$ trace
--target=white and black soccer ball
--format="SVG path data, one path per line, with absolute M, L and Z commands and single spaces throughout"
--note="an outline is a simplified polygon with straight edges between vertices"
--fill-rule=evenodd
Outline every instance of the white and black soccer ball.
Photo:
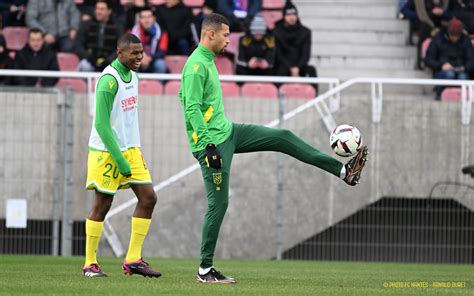
M 362 146 L 362 138 L 360 132 L 357 128 L 347 124 L 343 124 L 336 127 L 333 131 L 330 136 L 330 145 L 334 152 L 338 155 L 342 157 L 347 157 L 352 156 L 357 153 Z

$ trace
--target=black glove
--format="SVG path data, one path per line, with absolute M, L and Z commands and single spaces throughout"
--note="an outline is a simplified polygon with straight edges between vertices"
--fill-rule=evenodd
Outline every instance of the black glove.
M 470 165 L 472 166 L 467 166 L 463 168 L 462 169 L 462 173 L 465 174 L 470 174 L 472 178 L 473 177 L 474 179 L 474 165 Z
M 207 166 L 216 169 L 220 169 L 222 166 L 222 162 L 220 154 L 217 148 L 214 144 L 208 144 L 205 149 L 206 155 L 205 160 L 207 164 Z

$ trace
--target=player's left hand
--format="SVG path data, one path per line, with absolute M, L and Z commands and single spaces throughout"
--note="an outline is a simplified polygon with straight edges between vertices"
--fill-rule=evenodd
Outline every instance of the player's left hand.
M 217 148 L 214 144 L 208 144 L 205 149 L 206 155 L 205 160 L 207 164 L 207 166 L 216 169 L 221 169 L 222 165 L 222 161 L 219 150 Z

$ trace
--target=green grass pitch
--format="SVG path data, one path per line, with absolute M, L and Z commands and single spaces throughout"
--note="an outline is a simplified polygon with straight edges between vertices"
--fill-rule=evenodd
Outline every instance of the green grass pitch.
M 236 260 L 218 260 L 214 263 L 223 273 L 236 278 L 239 282 L 233 285 L 207 285 L 196 283 L 194 279 L 197 263 L 196 259 L 149 259 L 149 263 L 163 272 L 162 278 L 144 278 L 140 276 L 124 276 L 121 271 L 121 258 L 100 258 L 101 265 L 108 274 L 108 278 L 85 278 L 80 274 L 84 258 L 78 257 L 67 258 L 40 256 L 0 256 L 0 295 L 142 295 L 262 295 L 447 295 L 473 295 L 474 265 L 369 263 L 352 262 Z

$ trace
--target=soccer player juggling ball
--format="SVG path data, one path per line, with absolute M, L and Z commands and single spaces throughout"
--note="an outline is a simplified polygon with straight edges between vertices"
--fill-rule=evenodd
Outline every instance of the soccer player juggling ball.
M 303 162 L 320 168 L 342 179 L 350 185 L 356 185 L 366 160 L 367 147 L 363 146 L 353 158 L 345 165 L 333 158 L 319 151 L 299 138 L 288 130 L 267 128 L 263 126 L 231 123 L 225 116 L 219 77 L 214 61 L 215 56 L 223 51 L 229 43 L 229 24 L 224 16 L 217 14 L 210 14 L 204 20 L 202 24 L 200 44 L 187 60 L 182 72 L 182 81 L 179 95 L 180 101 L 183 107 L 186 131 L 189 141 L 190 149 L 200 165 L 208 200 L 208 207 L 202 228 L 202 235 L 200 264 L 196 278 L 197 282 L 208 283 L 236 283 L 235 279 L 225 276 L 213 267 L 213 258 L 220 227 L 228 204 L 229 177 L 233 153 L 244 153 L 260 151 L 278 151 L 289 155 Z
M 95 112 L 92 129 L 89 141 L 88 172 L 86 188 L 95 191 L 95 200 L 86 222 L 86 250 L 85 263 L 82 271 L 84 276 L 95 277 L 102 277 L 107 276 L 100 267 L 96 257 L 96 253 L 103 227 L 105 217 L 111 206 L 114 195 L 119 189 L 131 187 L 138 200 L 131 222 L 131 236 L 128 252 L 122 266 L 123 271 L 127 274 L 136 274 L 152 277 L 159 277 L 161 273 L 150 268 L 149 264 L 142 260 L 141 252 L 143 243 L 150 227 L 152 214 L 157 200 L 153 187 L 151 177 L 140 149 L 140 141 L 138 117 L 138 78 L 136 72 L 139 68 L 143 57 L 143 47 L 140 41 L 135 35 L 125 34 L 119 38 L 117 45 L 117 59 L 104 69 L 97 83 L 96 92 Z

